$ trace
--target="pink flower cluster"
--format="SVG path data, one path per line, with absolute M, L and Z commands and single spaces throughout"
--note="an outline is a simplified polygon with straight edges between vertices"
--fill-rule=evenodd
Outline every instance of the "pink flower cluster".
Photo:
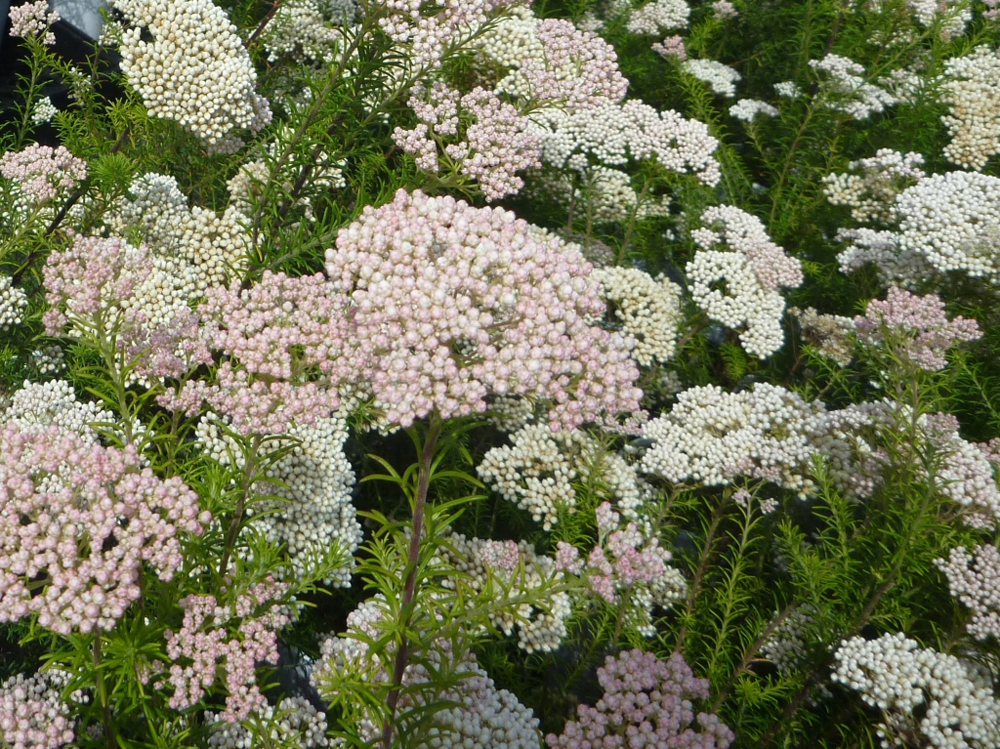
M 620 72 L 614 48 L 594 32 L 579 30 L 572 22 L 564 19 L 549 18 L 539 21 L 535 31 L 544 51 L 544 59 L 526 56 L 518 71 L 528 82 L 533 100 L 549 105 L 559 103 L 572 110 L 593 108 L 609 100 L 617 104 L 625 97 L 629 82 Z M 564 75 L 567 70 L 573 70 L 574 76 Z
M 434 68 L 440 67 L 444 56 L 473 35 L 496 11 L 514 4 L 514 0 L 384 0 L 377 5 L 386 12 L 379 20 L 380 27 L 396 44 L 408 46 L 409 65 L 415 70 L 423 67 Z
M 662 43 L 656 42 L 651 45 L 652 50 L 666 58 L 675 57 L 680 61 L 687 60 L 687 54 L 682 36 L 674 35 L 665 38 Z
M 326 268 L 335 292 L 350 295 L 356 336 L 366 365 L 357 378 L 367 383 L 390 422 L 406 426 L 436 410 L 444 419 L 485 412 L 489 395 L 540 397 L 552 401 L 549 417 L 554 428 L 569 428 L 613 414 L 638 409 L 641 392 L 633 385 L 639 373 L 630 356 L 630 340 L 588 324 L 604 313 L 596 282 L 589 279 L 590 264 L 558 238 L 534 236 L 526 222 L 501 209 L 475 208 L 462 201 L 399 190 L 393 202 L 378 208 L 366 207 L 360 219 L 339 232 L 336 248 L 326 252 Z
M 568 749 L 599 749 L 681 747 L 688 749 L 726 749 L 735 739 L 734 733 L 714 714 L 694 713 L 691 700 L 709 697 L 709 681 L 695 677 L 681 655 L 675 652 L 667 661 L 659 661 L 654 654 L 636 649 L 622 652 L 618 657 L 608 656 L 603 667 L 596 673 L 605 693 L 595 707 L 584 705 L 577 706 L 579 721 L 568 721 L 561 735 L 550 734 L 545 738 L 549 747 L 564 747 Z M 696 719 L 698 728 L 691 727 Z
M 193 416 L 206 400 L 217 413 L 231 417 L 234 428 L 243 433 L 283 434 L 291 423 L 310 424 L 331 414 L 340 404 L 336 387 L 357 377 L 357 368 L 345 296 L 333 293 L 321 274 L 294 278 L 266 271 L 260 282 L 249 289 L 241 289 L 240 283 L 207 289 L 199 313 L 203 321 L 200 336 L 205 345 L 227 357 L 217 370 L 214 384 L 200 379 L 187 384 L 179 394 L 167 394 L 160 399 L 164 406 L 183 409 Z
M 277 633 L 290 622 L 290 615 L 281 607 L 272 605 L 265 611 L 255 616 L 262 607 L 285 594 L 289 586 L 270 579 L 252 586 L 230 606 L 220 605 L 212 595 L 192 595 L 180 601 L 185 613 L 180 632 L 166 631 L 167 653 L 172 660 L 168 681 L 175 691 L 169 701 L 170 708 L 181 710 L 192 707 L 204 698 L 206 691 L 214 685 L 220 664 L 224 667 L 227 692 L 225 708 L 218 717 L 230 723 L 237 723 L 265 707 L 267 702 L 257 685 L 255 665 L 259 662 L 278 663 Z M 229 631 L 234 619 L 241 620 L 235 632 Z
M 69 680 L 69 674 L 59 670 L 38 671 L 27 677 L 20 673 L 0 685 L 0 744 L 9 749 L 56 749 L 73 741 L 75 737 L 73 726 L 69 716 L 69 705 L 62 699 L 62 691 Z M 81 693 L 76 691 L 73 696 L 74 701 L 86 701 Z
M 671 559 L 670 552 L 659 547 L 658 539 L 654 538 L 648 541 L 635 522 L 628 522 L 624 528 L 620 527 L 620 516 L 608 502 L 604 502 L 596 509 L 599 542 L 588 555 L 586 566 L 579 558 L 579 550 L 564 542 L 558 542 L 555 556 L 557 568 L 575 575 L 586 572 L 591 589 L 610 604 L 617 603 L 617 591 L 629 589 L 640 583 L 654 584 L 667 578 L 673 579 L 672 571 L 665 563 Z
M 81 181 L 87 178 L 87 169 L 85 161 L 76 157 L 62 145 L 56 148 L 33 143 L 19 153 L 10 151 L 0 155 L 0 175 L 16 184 L 20 193 L 31 206 L 38 206 L 71 190 Z M 45 7 L 45 1 L 41 0 L 41 4 Z
M 199 513 L 197 496 L 177 477 L 161 480 L 148 468 L 139 470 L 139 457 L 133 445 L 123 450 L 104 447 L 73 431 L 55 426 L 21 431 L 16 424 L 7 424 L 0 433 L 0 622 L 11 622 L 36 613 L 40 625 L 62 635 L 75 631 L 86 633 L 96 628 L 109 630 L 138 596 L 143 562 L 154 566 L 161 580 L 170 581 L 183 562 L 178 531 L 199 534 L 211 518 L 208 512 Z
M 978 339 L 981 335 L 977 322 L 960 316 L 948 321 L 943 301 L 937 295 L 918 296 L 896 287 L 889 289 L 886 301 L 873 300 L 869 303 L 864 316 L 856 316 L 855 321 L 859 338 L 862 342 L 876 346 L 890 340 L 895 343 L 894 350 L 924 370 L 935 371 L 943 369 L 947 364 L 945 353 L 954 344 Z
M 464 96 L 442 82 L 436 82 L 429 90 L 420 84 L 415 85 L 409 103 L 421 121 L 414 130 L 396 128 L 392 134 L 396 144 L 405 152 L 417 155 L 418 167 L 434 172 L 440 171 L 436 140 L 444 136 L 459 136 L 460 122 L 469 121 L 464 128 L 464 140 L 444 145 L 444 152 L 463 174 L 478 181 L 486 199 L 491 201 L 519 192 L 525 183 L 516 172 L 541 166 L 539 138 L 529 128 L 529 121 L 512 106 L 479 86 Z
M 29 2 L 10 8 L 9 15 L 11 25 L 10 36 L 26 38 L 30 36 L 39 35 L 45 45 L 55 45 L 55 36 L 50 29 L 51 25 L 60 20 L 60 15 L 55 11 L 50 11 L 47 0 L 35 0 L 35 2 Z

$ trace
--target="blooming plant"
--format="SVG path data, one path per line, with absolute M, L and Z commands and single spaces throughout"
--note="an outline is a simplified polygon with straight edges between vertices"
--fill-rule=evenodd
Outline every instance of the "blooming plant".
M 838 748 L 995 749 L 1000 743 L 1000 109 L 1000 2 L 996 0 L 275 0 L 109 0 L 85 53 L 63 57 L 62 35 L 81 20 L 73 4 L 14 0 L 2 48 L 17 65 L 0 80 L 0 749 L 229 748 L 457 749 Z

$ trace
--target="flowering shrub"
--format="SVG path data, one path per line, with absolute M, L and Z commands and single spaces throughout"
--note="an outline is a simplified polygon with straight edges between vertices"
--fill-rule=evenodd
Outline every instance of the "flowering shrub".
M 434 749 L 886 747 L 992 749 L 1000 745 L 1000 161 L 1000 0 L 546 0 L 110 0 L 91 50 L 70 60 L 60 55 L 64 24 L 80 23 L 74 4 L 14 0 L 3 50 L 17 60 L 0 114 L 0 749 L 166 747 Z

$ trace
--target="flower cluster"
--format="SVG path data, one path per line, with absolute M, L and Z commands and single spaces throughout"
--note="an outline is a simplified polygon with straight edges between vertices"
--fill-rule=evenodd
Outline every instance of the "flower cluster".
M 788 311 L 796 317 L 803 339 L 815 346 L 818 353 L 844 367 L 851 362 L 854 352 L 854 341 L 851 335 L 856 332 L 854 319 L 848 317 L 818 313 L 815 309 L 810 307 L 803 310 L 792 308 Z
M 40 36 L 43 43 L 50 46 L 55 44 L 55 35 L 49 28 L 61 18 L 58 12 L 49 10 L 48 0 L 36 0 L 9 8 L 9 18 L 11 25 L 10 36 L 26 38 L 30 36 Z
M 168 582 L 183 562 L 178 531 L 198 534 L 211 518 L 207 512 L 199 513 L 197 496 L 177 477 L 161 481 L 149 468 L 141 469 L 135 447 L 127 446 L 124 451 L 100 446 L 95 441 L 65 427 L 49 426 L 22 430 L 17 423 L 7 423 L 0 435 L 0 621 L 14 621 L 35 614 L 40 625 L 61 634 L 112 628 L 128 606 L 140 596 L 139 582 L 144 562 L 154 566 L 160 579 Z
M 742 99 L 728 109 L 730 116 L 749 123 L 759 116 L 770 117 L 777 117 L 780 113 L 777 108 L 763 101 L 754 99 Z
M 663 42 L 656 42 L 651 45 L 651 49 L 667 59 L 672 57 L 682 61 L 687 59 L 687 51 L 682 37 L 678 35 L 673 35 L 664 38 Z
M 23 313 L 27 307 L 28 301 L 26 293 L 22 289 L 13 286 L 12 277 L 0 275 L 0 330 L 6 330 L 21 323 Z
M 923 156 L 913 151 L 905 154 L 886 148 L 878 150 L 874 157 L 853 161 L 847 167 L 852 171 L 860 170 L 862 174 L 832 173 L 823 178 L 825 196 L 831 204 L 850 206 L 852 218 L 861 223 L 875 222 L 890 223 L 896 218 L 895 205 L 896 197 L 905 189 L 926 176 L 921 167 L 924 162 Z
M 409 102 L 420 122 L 415 129 L 396 128 L 393 133 L 394 140 L 403 151 L 417 155 L 417 166 L 435 173 L 440 170 L 437 141 L 446 136 L 459 137 L 460 128 L 462 140 L 442 145 L 447 160 L 461 173 L 478 181 L 486 199 L 492 201 L 519 192 L 524 183 L 516 172 L 540 166 L 538 137 L 529 127 L 529 120 L 518 113 L 517 109 L 479 86 L 463 96 L 443 82 L 436 82 L 429 90 L 419 84 L 415 86 Z
M 486 411 L 488 395 L 533 396 L 551 401 L 550 421 L 568 428 L 637 407 L 641 392 L 633 386 L 638 373 L 629 356 L 630 344 L 624 337 L 587 324 L 587 319 L 604 314 L 587 261 L 557 238 L 535 239 L 526 222 L 501 209 L 478 209 L 449 197 L 435 198 L 399 190 L 394 201 L 377 209 L 366 207 L 360 219 L 338 232 L 337 247 L 326 252 L 326 268 L 334 291 L 350 296 L 354 336 L 362 350 L 365 366 L 356 379 L 369 384 L 377 405 L 385 410 L 389 421 L 406 426 L 435 410 L 446 419 Z
M 93 442 L 97 442 L 97 434 L 91 426 L 98 423 L 111 424 L 115 419 L 109 410 L 101 408 L 95 403 L 78 401 L 71 384 L 64 380 L 52 380 L 44 383 L 25 382 L 23 387 L 14 393 L 8 407 L 2 414 L 3 422 L 15 425 L 23 432 L 35 431 L 53 426 L 76 434 Z
M 617 604 L 621 594 L 628 608 L 624 621 L 645 637 L 654 637 L 656 630 L 652 623 L 652 607 L 657 606 L 668 607 L 686 594 L 687 586 L 681 572 L 665 564 L 673 557 L 669 551 L 659 546 L 659 541 L 648 519 L 641 521 L 642 527 L 634 520 L 624 521 L 608 502 L 604 502 L 596 508 L 598 542 L 582 560 L 576 547 L 560 541 L 555 556 L 557 568 L 569 574 L 584 575 L 592 592 L 610 604 Z
M 142 97 L 151 116 L 174 120 L 205 141 L 210 150 L 232 153 L 243 144 L 231 134 L 233 130 L 247 128 L 255 132 L 270 123 L 271 113 L 267 100 L 255 93 L 256 72 L 235 28 L 222 9 L 209 0 L 114 0 L 113 5 L 131 25 L 123 31 L 120 48 L 122 71 Z M 144 35 L 153 37 L 146 42 Z
M 714 714 L 694 713 L 692 700 L 709 698 L 709 684 L 707 680 L 697 678 L 678 652 L 665 661 L 658 660 L 654 654 L 636 649 L 622 652 L 618 657 L 608 655 L 604 666 L 597 670 L 598 680 L 605 693 L 595 707 L 578 705 L 578 721 L 568 721 L 561 735 L 550 734 L 545 738 L 549 748 L 596 749 L 607 747 L 623 747 L 628 736 L 628 746 L 681 746 L 693 749 L 726 749 L 735 739 L 735 734 Z
M 886 286 L 893 285 L 912 289 L 935 277 L 937 273 L 923 253 L 915 249 L 900 250 L 899 234 L 890 230 L 875 230 L 867 228 L 838 230 L 836 239 L 849 244 L 837 256 L 840 272 L 850 273 L 869 265 L 873 266 L 881 283 Z
M 662 276 L 654 279 L 642 270 L 632 268 L 611 267 L 595 270 L 591 276 L 601 284 L 601 295 L 613 311 L 614 320 L 621 325 L 623 331 L 636 341 L 632 356 L 641 366 L 651 366 L 655 363 L 666 363 L 674 356 L 678 334 L 678 328 L 682 320 L 681 299 L 681 288 Z
M 865 703 L 882 710 L 885 721 L 880 730 L 885 747 L 899 746 L 900 736 L 920 737 L 935 749 L 982 749 L 1000 744 L 1000 703 L 994 698 L 992 687 L 973 668 L 954 656 L 927 649 L 921 649 L 916 641 L 906 638 L 902 633 L 888 634 L 869 642 L 858 636 L 843 642 L 834 654 L 837 666 L 832 679 L 860 692 Z
M 353 0 L 334 2 L 324 2 L 320 0 L 293 0 L 282 4 L 266 29 L 262 37 L 270 62 L 276 62 L 284 56 L 303 64 L 313 64 L 331 60 L 342 40 L 340 25 L 344 22 L 352 23 L 356 10 Z
M 677 29 L 682 29 L 687 27 L 690 14 L 690 8 L 685 0 L 653 0 L 639 8 L 632 10 L 627 20 L 626 27 L 628 31 L 635 34 L 652 35 L 658 35 L 666 31 Z
M 32 124 L 39 125 L 51 122 L 52 120 L 59 111 L 52 102 L 50 97 L 46 96 L 37 100 L 32 110 L 31 120 Z
M 59 749 L 75 739 L 74 725 L 70 715 L 70 704 L 64 700 L 62 694 L 71 677 L 68 672 L 51 669 L 28 676 L 17 674 L 0 685 L 0 742 L 11 749 Z M 87 701 L 84 694 L 79 690 L 70 695 L 70 702 L 83 703 Z
M 944 148 L 944 155 L 950 161 L 967 169 L 982 170 L 991 156 L 1000 153 L 1000 53 L 984 44 L 975 48 L 970 55 L 950 59 L 945 62 L 943 101 L 949 105 L 949 113 L 941 118 L 948 130 L 953 140 Z
M 691 235 L 702 248 L 686 266 L 690 292 L 695 302 L 711 318 L 733 329 L 745 328 L 739 337 L 746 351 L 761 358 L 766 358 L 782 347 L 785 338 L 781 326 L 785 303 L 779 288 L 794 288 L 802 283 L 803 277 L 799 261 L 784 254 L 783 250 L 771 241 L 759 219 L 733 206 L 719 206 L 706 209 L 701 218 L 707 227 L 695 230 Z M 721 242 L 735 251 L 729 252 L 712 249 Z M 707 228 L 713 225 L 721 225 L 721 230 Z M 718 287 L 723 280 L 725 284 L 724 290 Z
M 85 161 L 76 157 L 62 145 L 56 148 L 33 143 L 20 152 L 8 151 L 0 155 L 0 175 L 16 184 L 17 197 L 21 198 L 30 210 L 59 197 L 65 196 L 80 182 L 87 178 L 87 167 Z
M 285 697 L 275 706 L 265 705 L 242 724 L 229 723 L 214 712 L 205 712 L 206 723 L 218 722 L 210 731 L 207 744 L 210 749 L 254 749 L 259 735 L 264 734 L 279 745 L 295 746 L 301 749 L 317 749 L 330 746 L 331 742 L 327 735 L 327 721 L 325 715 L 317 710 L 309 701 L 302 697 Z M 255 730 L 250 730 L 249 722 Z
M 624 166 L 631 160 L 655 159 L 666 169 L 680 173 L 694 173 L 703 184 L 716 185 L 720 178 L 719 165 L 712 156 L 719 142 L 710 135 L 705 124 L 695 120 L 688 120 L 672 110 L 659 112 L 638 100 L 629 100 L 622 105 L 606 103 L 592 109 L 569 113 L 546 109 L 535 116 L 542 139 L 542 161 L 557 168 L 568 168 L 583 175 L 591 165 Z
M 925 370 L 938 371 L 947 366 L 946 351 L 957 343 L 975 340 L 982 336 L 976 321 L 958 316 L 949 322 L 943 301 L 935 295 L 918 296 L 892 286 L 885 301 L 873 300 L 867 306 L 865 316 L 854 318 L 859 340 L 870 346 L 878 346 L 889 343 L 893 352 Z
M 168 704 L 175 709 L 189 708 L 201 701 L 215 682 L 219 668 L 223 666 L 228 694 L 224 710 L 218 715 L 222 721 L 237 723 L 247 719 L 251 712 L 259 712 L 266 709 L 267 702 L 257 685 L 255 666 L 260 661 L 276 664 L 278 660 L 277 633 L 291 620 L 284 607 L 274 605 L 273 601 L 282 597 L 288 588 L 285 584 L 269 580 L 251 586 L 230 605 L 221 605 L 213 595 L 191 595 L 179 602 L 185 613 L 181 629 L 176 632 L 168 630 L 166 634 L 166 652 L 173 662 L 165 681 L 156 683 L 159 689 L 169 684 L 174 690 Z M 233 623 L 237 618 L 240 622 L 233 632 Z
M 819 90 L 826 99 L 826 105 L 831 109 L 842 112 L 857 120 L 865 120 L 873 114 L 882 112 L 888 107 L 897 103 L 897 99 L 887 91 L 865 81 L 864 77 L 865 71 L 864 67 L 845 57 L 833 54 L 828 54 L 820 60 L 810 60 L 810 66 L 823 75 Z
M 495 86 L 495 93 L 506 95 L 533 107 L 563 107 L 571 110 L 588 109 L 608 101 L 615 103 L 624 98 L 629 83 L 619 71 L 615 49 L 594 33 L 580 30 L 566 19 L 537 19 L 529 7 L 518 6 L 511 9 L 511 13 L 492 26 L 475 42 L 477 50 L 487 60 L 510 71 Z
M 966 624 L 966 630 L 977 639 L 984 640 L 989 637 L 1000 638 L 1000 552 L 994 545 L 982 545 L 970 552 L 961 546 L 951 550 L 948 560 L 938 559 L 934 562 L 948 579 L 948 585 L 952 595 L 960 600 L 972 613 L 972 619 Z
M 597 440 L 578 430 L 554 432 L 545 424 L 528 424 L 511 435 L 511 443 L 488 450 L 477 467 L 480 478 L 508 501 L 531 513 L 534 520 L 548 530 L 557 523 L 560 510 L 573 512 L 576 504 L 575 482 L 594 484 L 592 489 L 614 499 L 617 506 L 630 517 L 635 517 L 636 508 L 648 498 L 649 488 L 621 456 L 603 451 Z
M 710 89 L 716 94 L 727 97 L 735 97 L 735 84 L 743 78 L 737 71 L 728 66 L 711 59 L 688 59 L 682 63 L 681 68 L 688 74 L 708 84 Z
M 509 637 L 517 630 L 519 647 L 529 653 L 554 651 L 568 634 L 566 621 L 571 613 L 571 599 L 565 591 L 553 592 L 547 590 L 555 584 L 562 575 L 554 559 L 535 553 L 526 541 L 497 541 L 478 538 L 467 538 L 461 534 L 453 534 L 449 539 L 449 549 L 442 548 L 441 553 L 457 572 L 468 577 L 466 583 L 476 590 L 482 590 L 487 584 L 492 583 L 494 593 L 509 591 L 503 598 L 531 595 L 537 598 L 536 605 L 527 602 L 491 609 L 490 622 Z M 452 581 L 444 580 L 445 586 L 454 585 Z
M 639 463 L 640 470 L 677 483 L 691 481 L 709 486 L 724 485 L 737 476 L 744 475 L 771 481 L 805 495 L 811 490 L 810 459 L 817 449 L 816 440 L 825 430 L 825 411 L 821 404 L 808 403 L 795 393 L 767 383 L 757 383 L 753 389 L 731 394 L 714 385 L 692 388 L 680 393 L 672 410 L 645 425 L 644 436 L 653 442 Z

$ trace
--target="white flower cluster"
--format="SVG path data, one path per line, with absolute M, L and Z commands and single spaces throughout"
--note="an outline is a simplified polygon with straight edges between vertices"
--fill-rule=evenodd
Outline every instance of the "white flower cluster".
M 968 0 L 908 0 L 908 4 L 920 24 L 926 28 L 931 28 L 936 22 L 941 21 L 941 37 L 947 39 L 963 34 L 967 25 L 972 19 L 972 9 Z
M 55 374 L 61 371 L 65 368 L 65 356 L 63 350 L 58 345 L 54 344 L 33 351 L 31 354 L 31 363 L 35 368 L 39 375 Z
M 970 276 L 987 278 L 1000 284 L 1000 178 L 972 172 L 954 171 L 925 178 L 903 192 L 897 199 L 895 210 L 901 218 L 897 242 L 900 250 L 918 252 L 939 272 L 964 271 Z
M 772 117 L 777 117 L 780 113 L 777 108 L 763 101 L 754 99 L 742 99 L 728 109 L 730 115 L 735 118 L 747 122 L 752 122 L 757 116 Z
M 832 173 L 823 178 L 825 196 L 831 204 L 850 206 L 852 218 L 859 222 L 864 223 L 877 221 L 885 223 L 891 222 L 896 218 L 895 200 L 902 191 L 926 176 L 921 167 L 924 163 L 924 157 L 915 151 L 905 154 L 885 148 L 877 151 L 874 157 L 853 161 L 847 166 L 850 171 L 860 170 L 862 174 Z
M 802 667 L 807 661 L 810 653 L 809 646 L 809 630 L 813 623 L 818 610 L 810 604 L 806 603 L 791 611 L 771 632 L 760 647 L 761 654 L 774 664 L 781 673 L 790 673 Z
M 154 272 L 141 279 L 136 279 L 137 287 L 129 303 L 144 315 L 150 328 L 169 324 L 177 311 L 187 308 L 189 302 L 210 287 L 226 284 L 232 274 L 241 272 L 245 266 L 247 242 L 245 229 L 246 217 L 232 205 L 220 216 L 213 211 L 196 206 L 190 208 L 173 177 L 148 172 L 133 181 L 129 189 L 134 198 L 122 200 L 107 220 L 114 232 L 121 233 L 131 228 L 140 231 L 154 256 Z
M 268 53 L 268 60 L 274 62 L 285 56 L 301 64 L 313 64 L 331 61 L 342 41 L 341 24 L 345 21 L 352 22 L 356 10 L 352 3 L 346 5 L 342 3 L 331 13 L 325 8 L 322 0 L 291 0 L 282 4 L 262 35 L 262 40 Z
M 215 713 L 206 712 L 204 717 L 207 724 L 215 724 L 210 730 L 206 745 L 212 749 L 254 749 L 259 746 L 261 738 L 266 737 L 268 745 L 281 746 L 294 746 L 300 749 L 314 749 L 332 745 L 327 735 L 327 718 L 303 697 L 284 697 L 276 707 L 269 704 L 246 721 L 233 724 L 220 719 Z
M 583 174 L 592 166 L 625 166 L 630 159 L 641 160 L 655 157 L 666 169 L 683 173 L 694 173 L 705 184 L 716 185 L 720 178 L 719 165 L 712 156 L 719 142 L 710 135 L 705 124 L 695 120 L 687 120 L 673 110 L 659 112 L 638 100 L 629 100 L 622 105 L 607 103 L 594 109 L 569 113 L 551 109 L 544 110 L 533 115 L 542 144 L 542 161 L 557 168 L 568 168 Z
M 348 435 L 345 417 L 340 414 L 327 418 L 321 418 L 311 425 L 292 425 L 286 433 L 295 446 L 268 470 L 267 477 L 281 483 L 267 485 L 267 493 L 282 499 L 260 501 L 254 506 L 265 514 L 254 522 L 270 541 L 285 544 L 291 567 L 287 574 L 300 576 L 334 550 L 344 555 L 345 564 L 323 582 L 337 586 L 349 586 L 354 552 L 362 541 L 363 533 L 351 501 L 355 477 L 352 467 L 343 450 Z M 222 429 L 218 417 L 210 414 L 201 419 L 195 432 L 205 452 L 221 464 L 242 463 L 242 454 Z
M 880 231 L 866 228 L 838 230 L 836 237 L 838 241 L 851 243 L 837 255 L 840 271 L 845 274 L 850 273 L 870 264 L 876 269 L 880 282 L 885 286 L 897 286 L 908 289 L 915 289 L 936 275 L 935 269 L 930 264 L 922 253 L 911 249 L 900 250 L 897 232 L 884 230 Z
M 0 275 L 0 330 L 5 330 L 22 322 L 22 316 L 27 306 L 28 301 L 26 293 L 22 289 L 13 286 L 13 279 L 8 276 Z
M 233 137 L 232 130 L 243 127 L 256 132 L 270 121 L 271 115 L 267 101 L 255 93 L 256 71 L 235 27 L 223 11 L 209 0 L 113 0 L 113 6 L 123 14 L 130 25 L 123 30 L 120 51 L 122 56 L 121 67 L 133 87 L 139 92 L 152 116 L 172 119 L 205 141 L 211 150 L 234 152 L 242 143 Z M 153 37 L 151 43 L 141 39 L 144 31 Z
M 982 170 L 991 156 L 1000 153 L 1000 51 L 984 45 L 975 48 L 970 55 L 950 59 L 945 62 L 945 68 L 942 100 L 950 106 L 950 112 L 941 118 L 953 139 L 944 149 L 945 158 L 967 169 Z
M 972 611 L 973 617 L 965 627 L 971 635 L 981 641 L 991 637 L 1000 638 L 1000 552 L 994 545 L 983 545 L 973 550 L 973 555 L 961 546 L 951 550 L 948 560 L 936 559 L 935 563 L 947 578 L 950 593 Z
M 53 380 L 43 383 L 25 382 L 23 388 L 14 393 L 9 406 L 0 418 L 1 423 L 16 423 L 22 431 L 37 427 L 57 426 L 97 441 L 97 434 L 90 424 L 113 424 L 116 420 L 112 413 L 92 402 L 82 402 L 77 399 L 71 384 L 64 380 Z
M 898 746 L 899 735 L 922 734 L 927 746 L 937 749 L 987 749 L 1000 745 L 1000 705 L 994 697 L 991 686 L 980 674 L 956 657 L 929 649 L 921 649 L 916 641 L 906 638 L 902 633 L 888 634 L 869 642 L 858 636 L 842 642 L 834 656 L 837 666 L 832 679 L 860 692 L 865 703 L 882 710 L 886 722 L 880 730 L 885 747 Z M 913 715 L 918 706 L 923 717 Z
M 547 532 L 558 522 L 558 510 L 573 512 L 576 504 L 575 482 L 592 485 L 602 497 L 612 499 L 626 517 L 635 518 L 637 508 L 650 497 L 651 488 L 637 476 L 633 468 L 619 455 L 604 451 L 597 440 L 580 430 L 562 430 L 554 433 L 547 424 L 529 424 L 511 435 L 511 444 L 489 449 L 477 467 L 478 476 L 506 500 L 531 513 L 534 520 L 541 523 Z
M 820 60 L 811 60 L 809 65 L 825 76 L 820 85 L 820 91 L 827 99 L 826 104 L 830 109 L 843 112 L 858 120 L 865 120 L 874 113 L 880 113 L 897 102 L 896 98 L 886 91 L 865 81 L 862 76 L 866 73 L 864 67 L 845 57 L 832 54 L 828 54 Z
M 736 70 L 720 62 L 709 59 L 687 59 L 681 65 L 683 71 L 706 83 L 714 93 L 727 97 L 734 97 L 736 92 L 735 84 L 743 78 Z
M 681 307 L 681 288 L 662 276 L 655 279 L 643 271 L 635 268 L 609 267 L 593 271 L 592 276 L 601 286 L 601 298 L 608 303 L 623 331 L 637 341 L 631 353 L 640 365 L 651 366 L 656 363 L 664 364 L 673 358 L 675 353 L 679 326 L 683 318 Z
M 571 599 L 565 591 L 553 592 L 544 589 L 551 587 L 560 575 L 554 559 L 536 553 L 526 541 L 496 541 L 477 538 L 467 538 L 461 534 L 453 534 L 448 541 L 452 551 L 441 550 L 450 564 L 465 577 L 465 584 L 475 590 L 480 590 L 492 579 L 496 595 L 503 595 L 503 590 L 510 590 L 506 597 L 537 596 L 536 604 L 521 602 L 517 606 L 497 607 L 491 611 L 489 617 L 492 624 L 509 637 L 517 629 L 519 647 L 527 652 L 550 652 L 556 649 L 568 633 L 566 621 L 571 613 Z M 444 579 L 443 585 L 448 586 L 455 583 Z
M 809 403 L 793 392 L 767 383 L 757 383 L 753 389 L 729 394 L 716 385 L 691 388 L 679 394 L 671 411 L 645 424 L 644 436 L 653 442 L 638 464 L 640 471 L 662 477 L 674 483 L 693 482 L 708 486 L 723 485 L 740 475 L 768 480 L 798 492 L 802 496 L 808 495 L 813 485 L 810 475 L 810 460 L 817 450 L 817 439 L 825 431 L 825 410 L 821 404 Z
M 780 96 L 793 99 L 796 98 L 802 94 L 802 92 L 798 85 L 792 81 L 782 81 L 774 84 L 775 92 Z
M 32 110 L 31 119 L 32 124 L 37 125 L 41 125 L 50 122 L 59 111 L 52 102 L 50 97 L 46 96 L 39 99 L 35 104 Z
M 690 8 L 685 0 L 654 0 L 645 5 L 632 11 L 626 23 L 627 30 L 633 34 L 657 35 L 669 30 L 687 28 L 690 12 Z
M 711 318 L 733 329 L 745 328 L 740 334 L 740 340 L 746 352 L 763 359 L 780 349 L 785 340 L 781 324 L 786 302 L 779 289 L 798 287 L 803 281 L 800 261 L 785 255 L 782 249 L 771 241 L 759 219 L 733 206 L 718 206 L 706 209 L 701 218 L 707 227 L 694 230 L 691 235 L 702 248 L 686 266 L 689 289 L 695 302 Z M 713 249 L 719 243 L 727 245 L 734 251 L 730 252 Z M 706 228 L 715 224 L 722 225 L 720 230 Z M 718 286 L 724 281 L 724 289 Z

